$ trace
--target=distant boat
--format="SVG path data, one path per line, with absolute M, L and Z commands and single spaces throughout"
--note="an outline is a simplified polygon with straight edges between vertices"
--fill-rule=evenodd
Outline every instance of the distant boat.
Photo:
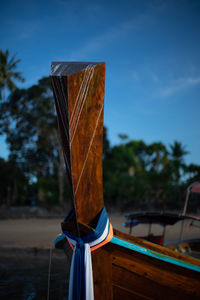
M 92 299 L 83 288 L 84 293 L 80 294 L 73 284 L 79 286 L 82 278 L 77 270 L 74 276 L 76 263 L 82 263 L 81 251 L 86 243 L 84 238 L 96 233 L 104 208 L 102 174 L 102 150 L 103 128 L 104 92 L 105 70 L 105 63 L 71 62 L 54 62 L 51 68 L 51 77 L 57 112 L 59 129 L 62 144 L 68 178 L 71 189 L 72 201 L 72 210 L 62 224 L 64 234 L 59 236 L 55 242 L 56 247 L 60 247 L 69 242 L 74 250 L 75 256 L 72 261 L 71 274 L 76 282 L 71 282 L 70 291 L 78 294 L 70 299 Z M 92 251 L 92 268 L 83 281 L 87 281 L 93 275 L 93 284 L 90 288 L 91 296 L 94 288 L 94 299 L 200 299 L 200 261 L 130 235 L 122 233 L 114 229 L 114 235 L 108 243 L 104 244 L 111 233 L 112 228 L 108 220 L 109 230 L 104 239 L 100 241 L 101 248 L 94 250 L 90 244 Z M 76 254 L 79 255 L 80 261 L 78 262 Z
M 144 212 L 131 214 L 126 216 L 126 221 L 123 225 L 128 228 L 129 228 L 129 234 L 132 234 L 132 228 L 140 224 L 147 224 L 149 225 L 148 234 L 142 238 L 151 242 L 155 243 L 159 245 L 164 245 L 165 235 L 166 231 L 166 227 L 170 225 L 175 225 L 177 222 L 185 220 L 189 220 L 191 223 L 195 221 L 199 221 L 197 218 L 180 214 L 167 212 L 147 212 L 149 211 Z M 158 235 L 153 234 L 151 229 L 153 224 L 158 224 L 162 226 L 163 230 L 162 234 Z
M 129 228 L 129 234 L 133 234 L 132 229 L 136 226 L 142 224 L 147 224 L 149 228 L 146 236 L 140 237 L 143 239 L 162 246 L 165 246 L 173 250 L 181 252 L 188 255 L 200 258 L 200 232 L 199 234 L 199 238 L 189 239 L 182 239 L 184 221 L 189 220 L 189 226 L 200 227 L 200 219 L 196 217 L 181 214 L 160 212 L 142 212 L 138 213 L 131 214 L 126 216 L 126 221 L 123 225 L 127 228 Z M 166 227 L 170 225 L 174 225 L 181 221 L 181 225 L 180 234 L 177 238 L 177 242 L 170 242 L 166 243 Z M 162 225 L 163 229 L 162 234 L 156 235 L 152 232 L 152 225 L 156 224 Z

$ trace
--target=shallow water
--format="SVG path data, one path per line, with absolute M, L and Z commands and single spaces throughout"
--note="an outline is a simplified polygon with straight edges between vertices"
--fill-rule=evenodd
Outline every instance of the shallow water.
M 0 299 L 7 299 L 11 300 L 18 299 L 22 300 L 47 299 L 48 289 L 48 280 L 49 258 L 49 252 L 47 251 L 41 255 L 39 254 L 29 254 L 18 251 L 19 252 L 13 254 L 7 253 L 0 253 Z M 69 261 L 62 251 L 58 253 L 53 253 L 52 257 L 50 281 L 49 300 L 54 300 L 67 299 L 69 270 Z

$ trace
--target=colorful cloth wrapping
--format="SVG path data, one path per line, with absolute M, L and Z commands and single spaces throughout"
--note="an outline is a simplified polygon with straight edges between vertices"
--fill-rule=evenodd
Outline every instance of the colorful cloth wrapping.
M 93 281 L 91 251 L 101 247 L 112 239 L 113 235 L 113 231 L 112 226 L 110 222 L 105 208 L 103 208 L 100 214 L 96 227 L 92 233 L 88 234 L 81 238 L 70 234 L 67 231 L 63 230 L 63 232 L 66 236 L 70 244 L 73 248 L 73 253 L 70 271 L 69 292 L 69 300 L 94 300 Z M 66 222 L 71 216 L 72 210 L 65 219 Z

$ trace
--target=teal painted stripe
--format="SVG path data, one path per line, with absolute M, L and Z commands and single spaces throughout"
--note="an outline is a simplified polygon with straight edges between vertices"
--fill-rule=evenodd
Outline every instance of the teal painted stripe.
M 111 241 L 111 243 L 122 246 L 129 249 L 145 255 L 170 263 L 182 267 L 193 270 L 194 271 L 200 272 L 200 267 L 196 265 L 191 264 L 186 262 L 184 262 L 175 258 L 167 256 L 145 248 L 131 243 L 123 240 L 119 238 L 115 237 L 113 237 Z

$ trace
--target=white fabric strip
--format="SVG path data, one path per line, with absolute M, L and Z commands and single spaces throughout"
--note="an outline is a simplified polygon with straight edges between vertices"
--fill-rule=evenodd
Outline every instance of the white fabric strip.
M 104 231 L 100 237 L 96 240 L 89 243 L 90 247 L 96 246 L 97 245 L 103 241 L 105 239 L 106 239 L 107 236 L 109 232 L 109 221 L 108 219 L 104 230 Z
M 93 282 L 93 275 L 92 264 L 91 253 L 89 244 L 85 244 L 85 269 L 86 287 L 86 300 L 92 300 L 94 299 Z
M 108 219 L 104 230 L 101 236 L 97 239 L 96 240 L 89 243 L 85 243 L 84 246 L 84 260 L 85 266 L 84 264 L 86 283 L 86 288 L 85 286 L 86 294 L 86 300 L 94 300 L 93 278 L 92 262 L 90 247 L 96 246 L 97 245 L 104 241 L 108 235 L 109 231 L 109 221 Z M 75 252 L 75 248 L 74 248 L 71 265 L 70 272 L 69 292 L 69 300 L 74 300 L 73 297 L 73 291 L 74 271 L 74 264 Z M 71 244 L 76 247 L 76 241 L 68 237 L 67 237 Z

